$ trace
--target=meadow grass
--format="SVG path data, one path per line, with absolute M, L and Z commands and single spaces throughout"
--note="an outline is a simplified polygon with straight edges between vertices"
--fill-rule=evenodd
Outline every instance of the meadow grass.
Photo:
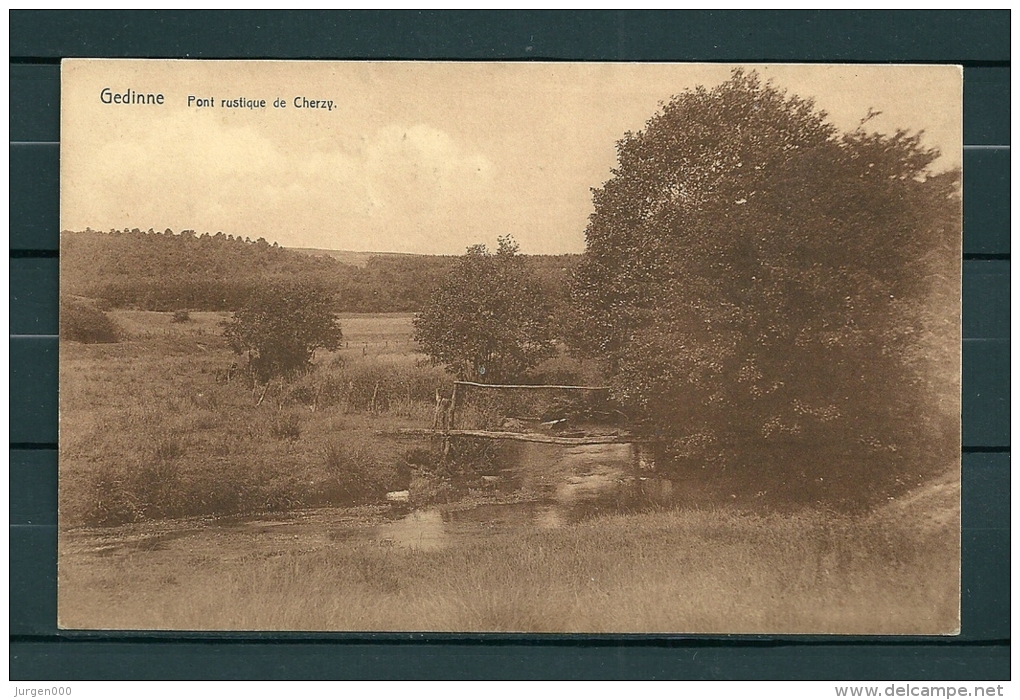
M 174 323 L 171 313 L 110 311 L 124 337 L 120 343 L 93 345 L 69 342 L 62 345 L 60 373 L 60 517 L 64 525 L 109 525 L 157 518 L 252 513 L 384 499 L 386 491 L 408 489 L 411 477 L 404 455 L 411 446 L 375 433 L 382 430 L 431 425 L 436 388 L 448 389 L 449 378 L 441 369 L 423 366 L 410 343 L 410 321 L 408 315 L 346 318 L 348 346 L 334 353 L 319 353 L 314 370 L 294 382 L 271 384 L 261 404 L 244 374 L 235 370 L 228 384 L 229 367 L 239 359 L 227 349 L 218 327 L 226 314 L 193 312 L 188 323 Z

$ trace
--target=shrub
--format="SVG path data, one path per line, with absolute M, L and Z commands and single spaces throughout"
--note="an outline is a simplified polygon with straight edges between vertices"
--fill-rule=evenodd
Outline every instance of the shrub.
M 184 454 L 184 441 L 180 434 L 176 431 L 169 431 L 157 436 L 153 446 L 153 455 L 156 462 L 169 462 Z
M 394 479 L 389 477 L 395 477 L 393 467 L 387 468 L 377 460 L 376 453 L 371 444 L 360 442 L 348 443 L 332 442 L 325 447 L 324 454 L 326 470 L 335 488 L 335 498 L 341 502 L 349 504 L 383 498 Z
M 179 467 L 174 460 L 159 459 L 141 466 L 133 476 L 133 483 L 129 483 L 129 490 L 137 506 L 139 514 L 147 518 L 174 517 L 182 514 L 185 503 L 183 496 Z
M 385 411 L 415 403 L 434 404 L 436 389 L 448 396 L 450 389 L 450 377 L 442 368 L 431 366 L 392 366 L 371 362 L 333 363 L 318 366 L 311 372 L 295 381 L 288 389 L 286 398 L 299 404 L 319 409 L 340 406 L 346 411 Z
M 455 494 L 455 490 L 448 476 L 439 472 L 423 469 L 419 469 L 414 472 L 410 480 L 409 488 L 410 496 L 410 501 L 416 505 L 429 505 L 445 503 L 451 500 Z
M 71 299 L 67 299 L 60 302 L 59 311 L 59 331 L 61 339 L 84 343 L 113 343 L 120 341 L 120 330 L 112 319 L 105 313 L 87 302 Z
M 415 468 L 420 468 L 436 470 L 442 462 L 442 457 L 438 450 L 425 447 L 414 447 L 406 450 L 402 458 L 402 463 L 409 470 Z

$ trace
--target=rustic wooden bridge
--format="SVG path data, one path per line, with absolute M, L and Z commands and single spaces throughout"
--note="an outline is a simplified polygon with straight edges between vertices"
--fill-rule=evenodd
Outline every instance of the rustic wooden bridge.
M 546 433 L 499 430 L 456 429 L 455 424 L 459 394 L 463 394 L 464 389 L 474 388 L 499 391 L 533 391 L 609 393 L 610 387 L 598 386 L 485 384 L 468 381 L 455 381 L 451 397 L 447 400 L 437 393 L 435 414 L 432 429 L 405 428 L 394 431 L 378 431 L 378 434 L 394 435 L 408 437 L 441 437 L 446 441 L 454 437 L 462 437 L 517 441 L 575 446 L 582 445 L 650 443 L 650 439 L 623 433 L 583 435 L 550 435 Z
M 493 439 L 512 440 L 527 442 L 570 445 L 623 444 L 645 442 L 652 442 L 648 438 L 626 435 L 621 435 L 557 436 L 534 433 L 507 431 L 498 431 L 453 429 L 445 431 L 430 429 L 422 429 L 407 428 L 394 431 L 380 431 L 380 434 L 396 435 L 410 437 L 469 437 Z

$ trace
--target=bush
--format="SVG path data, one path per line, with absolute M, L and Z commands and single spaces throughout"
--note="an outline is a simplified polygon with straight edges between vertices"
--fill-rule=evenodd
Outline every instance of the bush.
M 61 339 L 84 343 L 113 343 L 120 341 L 120 330 L 114 321 L 105 313 L 87 302 L 71 299 L 60 301 L 59 312 L 59 331 Z
M 522 444 L 516 442 L 478 438 L 462 438 L 451 441 L 448 463 L 459 470 L 474 473 L 491 473 L 502 470 L 511 464 L 518 463 Z
M 184 441 L 179 431 L 169 431 L 157 437 L 153 447 L 153 455 L 156 462 L 169 462 L 184 454 Z
M 420 469 L 414 472 L 410 480 L 409 488 L 410 500 L 413 504 L 419 506 L 441 504 L 452 500 L 456 492 L 449 478 L 443 473 Z
M 349 443 L 330 442 L 324 449 L 325 467 L 336 489 L 336 497 L 341 503 L 349 504 L 382 499 L 395 481 L 395 470 L 377 461 L 376 452 L 370 444 L 361 442 Z
M 405 451 L 402 460 L 402 464 L 409 470 L 416 468 L 421 468 L 433 470 L 438 469 L 442 462 L 442 456 L 438 450 L 425 447 L 414 447 Z
M 179 465 L 172 459 L 160 459 L 140 466 L 133 476 L 133 482 L 129 489 L 134 497 L 140 516 L 146 518 L 174 517 L 182 514 L 185 504 Z

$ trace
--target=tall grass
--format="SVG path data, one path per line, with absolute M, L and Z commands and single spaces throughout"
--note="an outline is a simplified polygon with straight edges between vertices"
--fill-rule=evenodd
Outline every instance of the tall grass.
M 299 380 L 286 388 L 284 400 L 302 405 L 314 410 L 337 409 L 342 413 L 351 412 L 387 413 L 391 412 L 403 417 L 421 417 L 431 409 L 435 402 L 435 394 L 438 389 L 448 396 L 451 383 L 449 375 L 442 369 L 418 362 L 390 362 L 376 358 L 348 360 L 341 355 L 318 366 Z

